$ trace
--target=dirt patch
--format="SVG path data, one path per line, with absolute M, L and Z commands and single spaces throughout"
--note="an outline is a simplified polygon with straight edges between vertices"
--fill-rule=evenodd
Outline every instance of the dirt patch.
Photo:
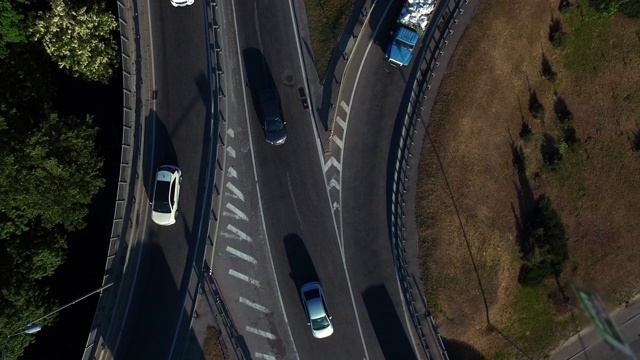
M 562 303 L 562 290 L 571 295 L 567 285 L 572 281 L 586 285 L 599 292 L 611 310 L 640 291 L 637 254 L 640 246 L 636 239 L 640 226 L 636 219 L 640 209 L 640 188 L 637 184 L 640 171 L 639 137 L 640 89 L 640 22 L 617 14 L 610 18 L 599 17 L 582 0 L 563 13 L 558 12 L 559 1 L 526 1 L 496 0 L 481 3 L 456 50 L 437 98 L 421 160 L 417 210 L 426 295 L 443 336 L 469 345 L 489 358 L 514 358 L 517 352 L 506 342 L 506 336 L 533 357 L 542 357 L 584 324 L 584 320 L 576 320 Z M 549 195 L 566 228 L 569 240 L 569 260 L 559 279 L 561 290 L 552 278 L 539 288 L 522 288 L 517 281 L 521 261 L 518 243 L 518 227 L 524 221 L 536 198 L 543 194 Z M 562 42 L 552 44 L 553 34 L 559 27 L 563 33 Z M 549 156 L 560 156 L 557 165 L 548 166 Z M 533 97 L 543 108 L 531 107 Z M 487 310 L 493 327 L 486 325 Z
M 207 328 L 206 337 L 204 343 L 204 356 L 205 360 L 230 360 L 229 354 L 223 341 L 221 331 L 215 327 L 211 326 Z

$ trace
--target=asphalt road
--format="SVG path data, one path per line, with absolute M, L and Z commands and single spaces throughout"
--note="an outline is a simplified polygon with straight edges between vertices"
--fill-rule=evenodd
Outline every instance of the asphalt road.
M 230 203 L 249 219 L 241 222 L 243 216 L 223 216 L 216 237 L 214 270 L 236 326 L 249 352 L 253 355 L 313 359 L 340 358 L 363 358 L 365 353 L 354 311 L 322 170 L 321 155 L 311 114 L 301 101 L 300 88 L 305 92 L 304 77 L 297 46 L 291 8 L 288 2 L 243 1 L 223 5 L 225 33 L 223 37 L 223 51 L 226 60 L 224 85 L 225 99 L 221 102 L 233 137 L 227 143 L 226 169 L 234 168 L 227 181 L 238 191 L 225 198 L 225 209 Z M 307 281 L 320 280 L 324 286 L 335 329 L 334 336 L 321 340 L 313 339 L 299 297 L 299 287 Z M 275 147 L 265 142 L 255 102 L 257 91 L 274 86 L 278 91 L 289 138 L 284 145 Z M 229 225 L 240 230 L 245 241 L 237 241 L 237 236 L 229 236 Z M 268 308 L 266 316 L 248 307 L 247 303 L 258 304 L 261 309 Z M 247 276 L 252 280 L 238 280 L 237 272 Z M 246 162 L 256 161 L 253 169 Z M 273 277 L 265 275 L 271 268 Z M 249 180 L 255 176 L 255 184 Z M 264 263 L 272 261 L 272 267 Z M 249 261 L 238 261 L 239 257 Z
M 388 2 L 378 1 L 373 9 L 368 25 L 359 36 L 367 39 L 353 52 L 349 69 L 355 76 L 348 77 L 355 80 L 351 87 L 347 86 L 343 89 L 341 102 L 345 102 L 349 109 L 348 113 L 342 114 L 345 124 L 342 136 L 343 148 L 341 176 L 343 231 L 346 258 L 352 271 L 352 282 L 365 336 L 371 342 L 370 358 L 416 358 L 414 344 L 419 346 L 418 340 L 412 335 L 411 322 L 405 310 L 395 271 L 390 240 L 389 215 L 395 160 L 391 155 L 397 147 L 392 142 L 395 126 L 403 121 L 404 96 L 405 88 L 413 83 L 409 74 L 411 66 L 404 68 L 392 68 L 385 59 L 384 54 L 396 15 L 400 10 L 397 4 L 389 6 Z
M 153 177 L 158 166 L 164 164 L 178 165 L 183 173 L 182 188 L 179 203 L 179 215 L 176 224 L 166 227 L 157 226 L 150 219 L 148 206 L 143 205 L 140 223 L 143 237 L 131 251 L 129 271 L 136 271 L 136 280 L 128 302 L 123 330 L 110 346 L 116 358 L 140 359 L 145 358 L 167 359 L 175 349 L 180 349 L 183 337 L 177 335 L 187 332 L 189 322 L 185 320 L 189 313 L 184 304 L 189 281 L 190 265 L 203 236 L 203 209 L 209 206 L 205 195 L 209 145 L 209 114 L 210 102 L 203 9 L 202 4 L 183 8 L 175 8 L 167 1 L 157 2 L 149 2 L 152 33 L 153 72 L 157 101 L 145 120 L 146 128 L 143 162 L 145 195 L 151 197 Z
M 300 88 L 306 91 L 300 59 L 300 52 L 295 41 L 282 41 L 296 37 L 290 5 L 285 2 L 243 1 L 218 5 L 224 73 L 220 91 L 226 95 L 221 100 L 221 111 L 227 131 L 221 133 L 225 148 L 225 156 L 221 166 L 226 174 L 219 221 L 214 232 L 214 254 L 211 260 L 222 296 L 232 318 L 236 342 L 246 355 L 261 358 L 415 358 L 416 339 L 412 337 L 395 273 L 389 239 L 387 213 L 390 141 L 408 77 L 407 69 L 391 71 L 384 59 L 383 52 L 393 20 L 383 16 L 388 3 L 377 6 L 365 38 L 378 28 L 381 44 L 373 47 L 362 62 L 361 80 L 351 102 L 350 138 L 345 138 L 345 151 L 342 204 L 330 201 L 327 173 L 335 168 L 322 153 L 311 115 L 300 100 Z M 298 290 L 303 283 L 319 279 L 324 285 L 336 332 L 328 339 L 318 340 L 311 336 L 300 301 Z M 274 147 L 265 143 L 255 101 L 257 92 L 267 87 L 277 87 L 289 136 L 286 145 Z
M 327 169 L 310 111 L 303 106 L 301 92 L 306 92 L 299 44 L 291 40 L 296 36 L 291 3 L 277 1 L 242 1 L 221 5 L 225 31 L 221 39 L 226 77 L 219 91 L 225 94 L 221 107 L 228 129 L 219 135 L 224 141 L 224 159 L 220 165 L 229 177 L 218 191 L 225 201 L 215 232 L 213 267 L 241 338 L 240 346 L 255 357 L 352 358 L 414 357 L 414 343 L 396 278 L 389 240 L 388 214 L 391 138 L 408 77 L 407 70 L 390 69 L 383 57 L 386 36 L 381 36 L 358 70 L 360 80 L 350 100 L 349 137 L 345 137 L 341 179 L 343 190 L 338 209 L 329 199 L 329 187 L 324 177 Z M 164 3 L 150 5 L 155 84 L 159 97 L 148 121 L 145 150 L 145 186 L 149 197 L 154 169 L 165 163 L 176 164 L 184 171 L 178 223 L 165 229 L 143 219 L 144 242 L 132 251 L 138 271 L 122 334 L 114 345 L 116 358 L 169 358 L 184 346 L 189 310 L 184 306 L 192 263 L 207 236 L 208 212 L 207 171 L 209 162 L 209 98 L 205 30 L 201 5 L 176 9 Z M 303 283 L 319 279 L 324 286 L 335 329 L 334 335 L 321 341 L 313 338 L 307 325 L 298 290 Z M 275 86 L 280 96 L 289 136 L 286 144 L 275 148 L 264 141 L 255 100 L 257 91 Z M 382 16 L 387 4 L 377 5 L 370 30 L 379 29 L 381 34 L 388 33 L 394 19 Z M 341 226 L 337 226 L 333 214 L 337 209 Z

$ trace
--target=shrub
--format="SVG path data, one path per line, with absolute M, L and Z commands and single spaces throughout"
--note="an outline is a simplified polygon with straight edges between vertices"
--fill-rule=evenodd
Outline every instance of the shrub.
M 519 133 L 519 137 L 526 142 L 530 141 L 533 137 L 533 133 L 532 128 L 526 121 L 522 121 L 521 128 Z
M 518 277 L 518 281 L 522 284 L 532 286 L 539 285 L 543 281 L 550 276 L 559 274 L 562 270 L 569 257 L 568 251 L 566 231 L 564 225 L 556 211 L 553 208 L 551 200 L 548 196 L 542 195 L 537 200 L 531 234 L 527 244 L 523 246 L 523 260 Z
M 537 119 L 543 121 L 545 117 L 545 109 L 543 105 L 539 102 L 536 102 L 531 105 L 530 110 L 531 114 Z

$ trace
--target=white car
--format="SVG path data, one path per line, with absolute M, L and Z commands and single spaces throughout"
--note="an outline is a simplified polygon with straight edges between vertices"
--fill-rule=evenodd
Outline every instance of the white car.
M 324 338 L 333 334 L 334 330 L 331 320 L 332 318 L 329 313 L 326 305 L 322 288 L 318 281 L 305 284 L 301 287 L 300 291 L 304 306 L 304 309 L 308 318 L 308 325 L 310 325 L 312 334 L 315 338 Z
M 175 7 L 180 7 L 184 6 L 191 5 L 194 3 L 194 0 L 171 0 L 171 4 Z
M 152 201 L 152 212 L 151 217 L 154 222 L 160 225 L 167 226 L 175 223 L 178 211 L 178 203 L 180 192 L 180 184 L 182 180 L 181 172 L 178 167 L 171 165 L 163 165 L 157 170 Z

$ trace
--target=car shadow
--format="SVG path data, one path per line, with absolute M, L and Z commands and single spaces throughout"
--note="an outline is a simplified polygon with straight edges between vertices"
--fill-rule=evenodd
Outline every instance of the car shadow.
M 296 234 L 289 234 L 284 237 L 283 241 L 290 269 L 289 275 L 298 291 L 304 284 L 315 281 L 319 281 L 317 273 L 312 260 L 302 239 Z
M 259 110 L 258 94 L 263 90 L 271 88 L 277 89 L 272 73 L 262 52 L 256 48 L 250 47 L 243 50 L 243 61 L 246 75 L 247 75 L 245 86 L 249 88 L 251 94 L 252 102 L 256 115 L 259 114 L 260 108 Z M 264 125 L 260 116 L 257 116 L 260 126 Z
M 156 171 L 161 165 L 174 165 L 180 167 L 178 163 L 176 151 L 172 139 L 164 122 L 157 114 L 154 110 L 150 110 L 149 114 L 145 117 L 145 130 L 146 132 L 145 139 L 153 139 L 154 141 L 145 142 L 143 153 L 143 182 L 148 201 L 151 201 L 152 196 Z

